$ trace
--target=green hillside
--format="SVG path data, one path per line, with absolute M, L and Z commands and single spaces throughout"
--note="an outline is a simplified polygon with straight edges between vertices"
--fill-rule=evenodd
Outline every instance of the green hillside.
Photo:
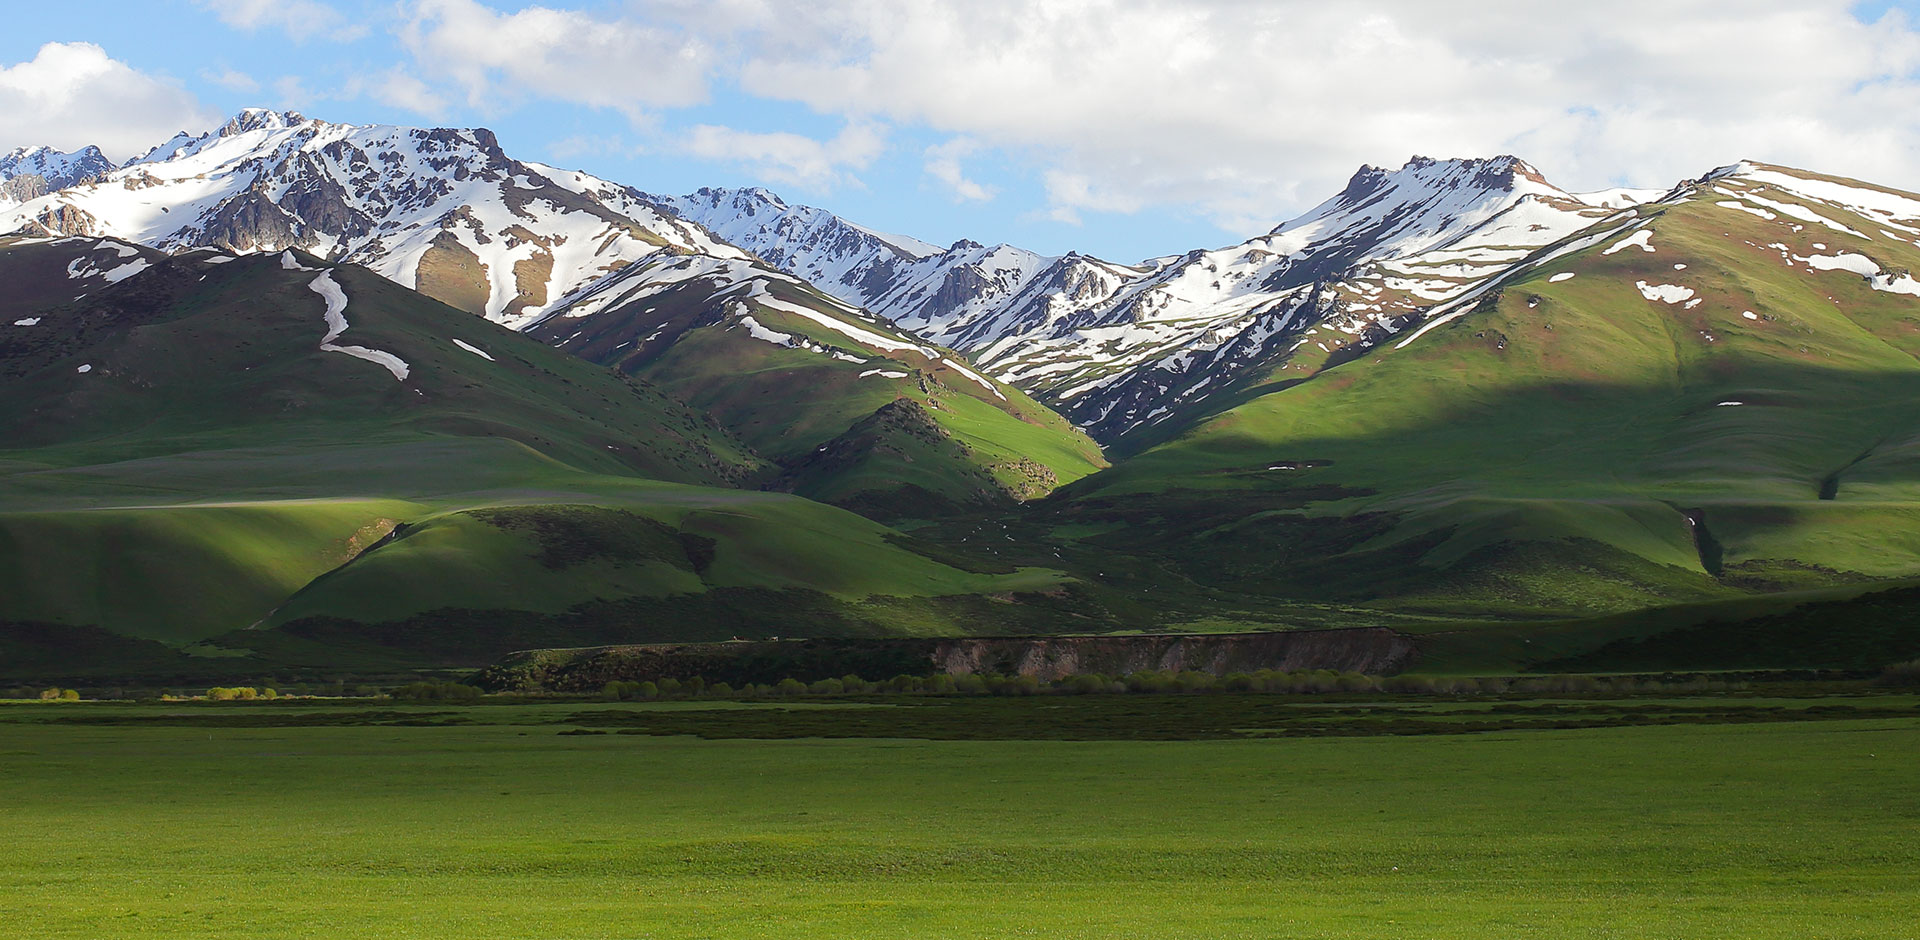
M 885 518 L 917 518 L 999 506 L 1038 497 L 1106 466 L 1098 446 L 1063 418 L 1012 387 L 984 377 L 964 364 L 964 360 L 766 267 L 702 258 L 670 258 L 636 265 L 564 307 L 529 332 L 570 352 L 645 379 L 705 411 L 782 467 L 766 481 L 776 487 Z
M 1199 584 L 1441 616 L 1563 616 L 1920 574 L 1920 494 L 1912 470 L 1920 437 L 1920 299 L 1900 281 L 1920 260 L 1912 229 L 1848 204 L 1886 195 L 1863 184 L 1762 167 L 1763 173 L 1706 181 L 1685 198 L 1641 207 L 1589 248 L 1579 239 L 1540 252 L 1536 263 L 1431 329 L 1295 383 L 1275 385 L 1056 499 L 1057 523 L 1127 528 L 1081 536 L 1076 545 L 1157 557 Z
M 906 549 L 892 532 L 851 513 L 790 495 L 729 488 L 774 470 L 716 422 L 642 381 L 568 355 L 355 269 L 292 256 L 142 255 L 149 268 L 91 292 L 63 283 L 76 257 L 119 256 L 114 244 L 0 239 L 0 271 L 29 287 L 0 301 L 0 332 L 0 561 L 0 641 L 55 661 L 63 624 L 77 651 L 101 645 L 97 628 L 243 662 L 481 662 L 524 643 L 526 624 L 551 621 L 537 637 L 587 641 L 782 634 L 783 611 L 807 608 L 820 631 L 966 630 L 938 598 L 1056 589 L 1061 576 L 1044 570 L 969 571 Z M 326 350 L 328 303 L 321 278 L 340 287 L 346 325 Z M 461 625 L 425 640 L 407 631 L 407 622 Z

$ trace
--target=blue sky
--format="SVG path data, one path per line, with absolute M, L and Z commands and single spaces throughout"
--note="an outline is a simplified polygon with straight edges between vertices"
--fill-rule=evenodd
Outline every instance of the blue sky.
M 963 238 L 1128 260 L 1241 241 L 1335 193 L 1359 164 L 1397 165 L 1410 156 L 1522 155 L 1567 189 L 1664 185 L 1740 158 L 1774 160 L 1920 190 L 1920 3 L 1694 2 L 1572 4 L 1190 0 L 635 0 L 534 5 L 513 0 L 86 0 L 10 7 L 0 46 L 0 149 L 46 142 L 64 148 L 97 141 L 121 158 L 181 129 L 202 131 L 243 106 L 289 108 L 333 121 L 491 127 L 514 156 L 573 167 L 656 192 L 759 184 L 873 227 L 944 244 Z

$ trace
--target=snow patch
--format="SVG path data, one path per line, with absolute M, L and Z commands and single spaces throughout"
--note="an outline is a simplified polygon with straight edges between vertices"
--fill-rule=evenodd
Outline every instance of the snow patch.
M 1002 393 L 990 382 L 982 376 L 963 365 L 949 358 L 942 357 L 940 361 L 970 379 L 976 382 L 1002 400 L 1006 400 L 1006 396 Z
M 870 369 L 859 374 L 859 377 L 863 378 L 876 375 L 891 379 L 907 378 L 908 373 L 900 371 L 877 369 Z
M 1716 205 L 1721 207 L 1734 209 L 1752 214 L 1769 221 L 1777 219 L 1775 214 L 1764 209 L 1747 205 L 1740 201 L 1718 201 Z
M 496 361 L 492 356 L 483 350 L 462 340 L 456 338 L 451 341 L 460 348 L 475 355 L 479 356 L 489 361 Z
M 1630 235 L 1621 239 L 1602 251 L 1602 255 L 1610 255 L 1629 247 L 1638 247 L 1647 252 L 1651 253 L 1655 251 L 1654 247 L 1649 243 L 1652 233 L 1649 228 L 1641 228 Z
M 1870 278 L 1878 276 L 1881 270 L 1877 264 L 1865 256 L 1846 252 L 1841 252 L 1832 256 L 1816 255 L 1805 257 L 1796 256 L 1796 259 L 1818 270 L 1844 270 Z M 1815 248 L 1824 247 L 1816 243 Z
M 105 272 L 104 277 L 109 283 L 117 283 L 125 280 L 145 270 L 150 267 L 150 263 L 144 259 L 139 259 Z
M 41 319 L 37 317 L 14 320 L 12 325 L 19 327 L 30 326 L 34 326 L 41 322 Z
M 1679 303 L 1693 297 L 1695 292 L 1689 288 L 1676 285 L 1650 285 L 1643 281 L 1636 281 L 1635 286 L 1646 299 L 1671 304 Z
M 749 334 L 752 338 L 782 346 L 794 346 L 794 337 L 790 334 L 769 329 L 750 316 L 741 316 L 739 323 L 747 328 Z
M 1572 279 L 1576 276 L 1575 272 L 1562 272 L 1553 275 L 1548 279 L 1550 283 L 1560 283 Z
M 309 284 L 309 289 L 322 297 L 326 302 L 325 319 L 328 329 L 319 347 L 323 351 L 338 352 L 378 364 L 387 369 L 398 380 L 402 381 L 408 376 L 409 364 L 391 353 L 360 346 L 337 345 L 332 342 L 349 328 L 343 313 L 348 303 L 345 293 L 332 278 L 332 271 L 321 274 Z M 283 254 L 283 261 L 290 256 Z
M 94 367 L 90 364 L 83 364 L 77 368 L 76 372 L 83 374 L 91 372 Z

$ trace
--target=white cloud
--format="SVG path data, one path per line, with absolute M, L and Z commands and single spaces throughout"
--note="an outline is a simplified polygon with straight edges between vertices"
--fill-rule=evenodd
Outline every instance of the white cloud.
M 657 110 L 705 103 L 710 82 L 735 83 L 749 95 L 799 103 L 857 126 L 900 125 L 967 140 L 1037 167 L 1054 217 L 1160 208 L 1195 213 L 1241 232 L 1255 219 L 1262 229 L 1333 194 L 1361 163 L 1396 165 L 1414 153 L 1440 157 L 1519 153 L 1567 188 L 1667 184 L 1741 158 L 1786 162 L 1920 189 L 1913 155 L 1920 150 L 1920 37 L 1899 11 L 1862 24 L 1847 0 L 1621 0 L 1596 5 L 1485 0 L 1470 7 L 1422 0 L 839 0 L 626 0 L 623 13 L 587 13 L 526 6 L 504 14 L 470 0 L 407 0 L 399 35 L 428 79 L 454 82 L 470 104 L 485 108 L 532 97 L 615 109 L 642 123 Z M 693 131 L 687 151 L 752 164 L 808 185 L 831 185 L 859 162 L 830 154 L 828 144 L 789 134 L 757 134 L 723 117 Z M 962 172 L 961 153 L 927 152 L 924 169 L 963 200 L 992 193 Z
M 365 26 L 350 23 L 337 9 L 317 0 L 196 0 L 197 5 L 212 12 L 225 24 L 249 32 L 267 28 L 280 30 L 297 42 L 318 38 L 339 41 L 350 41 L 366 36 Z
M 32 60 L 0 68 L 0 149 L 43 144 L 68 151 L 92 143 L 117 160 L 143 151 L 183 129 L 195 129 L 218 123 L 219 117 L 178 85 L 137 71 L 91 43 L 46 43 Z
M 1081 223 L 1080 210 L 1107 212 L 1130 213 L 1138 211 L 1143 204 L 1140 198 L 1121 192 L 1101 190 L 1093 179 L 1084 174 L 1060 170 L 1048 170 L 1043 175 L 1043 181 L 1049 200 L 1049 211 L 1044 215 L 1055 220 L 1077 225 Z
M 421 67 L 460 86 L 470 105 L 482 108 L 526 98 L 552 98 L 620 111 L 636 122 L 645 121 L 647 108 L 688 106 L 706 101 L 711 55 L 708 45 L 681 30 L 630 20 L 602 20 L 585 13 L 533 6 L 505 15 L 470 0 L 416 0 L 405 6 L 399 37 Z
M 446 113 L 449 103 L 438 91 L 402 67 L 397 66 L 384 72 L 354 77 L 348 81 L 338 97 L 350 99 L 364 97 L 430 118 L 436 118 Z
M 851 123 L 832 139 L 825 141 L 787 132 L 759 133 L 712 125 L 698 125 L 689 130 L 680 144 L 683 152 L 706 159 L 741 164 L 766 181 L 778 185 L 789 184 L 821 192 L 852 181 L 845 171 L 865 169 L 886 148 L 883 130 L 869 123 Z
M 202 79 L 226 89 L 242 93 L 257 91 L 261 87 L 258 81 L 249 75 L 230 68 L 225 68 L 217 72 L 206 68 L 199 73 Z
M 318 95 L 308 90 L 302 77 L 295 75 L 287 75 L 276 79 L 273 83 L 277 106 L 284 109 L 310 109 L 314 102 L 326 96 Z
M 883 118 L 1034 153 L 1051 166 L 1047 187 L 1060 213 L 1154 205 L 1192 208 L 1220 220 L 1277 219 L 1333 193 L 1361 162 L 1396 164 L 1411 154 L 1472 156 L 1518 151 L 1565 185 L 1598 188 L 1619 178 L 1659 186 L 1745 156 L 1806 165 L 1912 185 L 1920 139 L 1920 40 L 1897 12 L 1872 25 L 1855 21 L 1845 0 L 1764 0 L 1736 5 L 1700 0 L 1645 0 L 1544 6 L 1519 0 L 1489 0 L 1471 8 L 1413 0 L 1328 4 L 1311 0 L 926 0 L 912 4 L 845 0 L 836 3 L 757 8 L 760 17 L 725 27 L 741 46 L 741 86 L 757 95 L 800 102 L 822 112 Z
M 632 145 L 619 134 L 601 135 L 577 134 L 551 142 L 547 148 L 549 157 L 554 160 L 567 161 L 583 156 L 603 156 L 626 157 L 637 156 L 645 152 L 644 148 Z
M 959 137 L 925 149 L 925 171 L 950 189 L 956 201 L 989 201 L 996 195 L 996 188 L 978 182 L 965 176 L 961 164 L 961 159 L 981 149 L 979 143 L 969 138 Z

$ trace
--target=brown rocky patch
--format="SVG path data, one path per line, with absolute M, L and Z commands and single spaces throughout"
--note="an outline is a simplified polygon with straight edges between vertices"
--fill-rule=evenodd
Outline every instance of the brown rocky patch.
M 491 293 L 487 270 L 478 257 L 449 232 L 441 232 L 421 258 L 416 269 L 416 289 L 451 306 L 479 315 L 484 315 Z

